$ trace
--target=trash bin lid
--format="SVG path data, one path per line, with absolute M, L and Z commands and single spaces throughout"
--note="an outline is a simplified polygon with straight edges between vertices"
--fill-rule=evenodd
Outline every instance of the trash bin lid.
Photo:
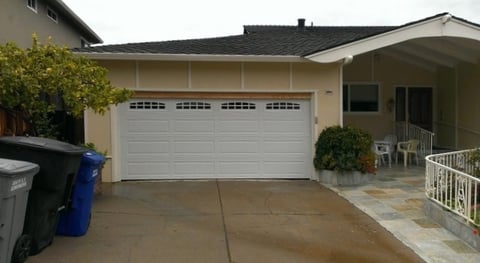
M 97 153 L 97 152 L 90 150 L 85 153 L 84 153 L 82 157 L 82 161 L 87 163 L 97 165 L 102 163 L 103 161 L 104 163 L 105 157 L 102 155 Z
M 15 160 L 7 159 L 0 158 L 0 176 L 10 176 L 8 177 L 18 174 L 22 174 L 25 172 L 27 172 L 35 169 L 39 169 L 39 166 L 36 164 L 28 162 Z
M 46 138 L 38 137 L 14 136 L 0 137 L 0 144 L 20 145 L 26 147 L 35 149 L 40 150 L 59 152 L 66 154 L 78 155 L 82 154 L 87 151 L 87 149 L 64 142 L 56 140 Z

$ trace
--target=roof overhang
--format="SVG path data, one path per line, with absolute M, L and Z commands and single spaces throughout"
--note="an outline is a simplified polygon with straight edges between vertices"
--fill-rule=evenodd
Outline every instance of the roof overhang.
M 100 44 L 104 42 L 85 22 L 78 16 L 61 0 L 48 0 L 47 3 L 53 7 L 56 11 L 60 13 L 64 16 L 68 18 L 68 20 L 72 25 L 76 27 L 79 32 L 81 32 L 83 38 L 92 44 Z
M 445 14 L 442 16 L 437 16 L 430 19 L 406 25 L 390 31 L 346 44 L 325 50 L 306 56 L 307 59 L 320 63 L 344 62 L 346 58 L 351 58 L 357 55 L 362 54 L 376 50 L 401 58 L 409 59 L 408 57 L 415 58 L 415 63 L 423 64 L 431 66 L 432 64 L 453 67 L 459 61 L 463 61 L 471 63 L 477 63 L 480 56 L 480 27 L 477 25 L 461 19 L 458 19 L 449 14 Z M 472 56 L 472 52 L 479 55 L 479 56 Z M 441 38 L 442 42 L 437 41 Z
M 218 62 L 309 62 L 308 59 L 298 56 L 279 56 L 257 55 L 221 55 L 199 54 L 166 54 L 144 53 L 101 53 L 79 52 L 74 52 L 75 54 L 84 56 L 94 60 L 122 60 L 145 61 L 195 61 Z

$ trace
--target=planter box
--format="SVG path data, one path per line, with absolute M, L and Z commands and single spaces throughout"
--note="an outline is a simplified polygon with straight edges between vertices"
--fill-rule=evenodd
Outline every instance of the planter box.
M 318 170 L 316 181 L 321 183 L 339 186 L 354 186 L 363 185 L 369 182 L 373 178 L 373 174 L 366 173 L 362 173 L 357 171 L 352 171 L 342 172 L 327 170 Z

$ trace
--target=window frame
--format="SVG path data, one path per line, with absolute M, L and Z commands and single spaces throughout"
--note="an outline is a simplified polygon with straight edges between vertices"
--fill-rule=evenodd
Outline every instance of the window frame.
M 247 101 L 238 101 L 234 100 L 236 101 L 226 101 L 221 103 L 220 106 L 220 110 L 223 111 L 255 111 L 257 108 L 257 104 L 253 102 Z
M 92 46 L 91 45 L 85 38 L 81 37 L 80 38 L 80 46 L 83 48 L 88 47 Z
M 129 102 L 129 110 L 146 111 L 164 111 L 168 108 L 166 108 L 166 104 L 163 102 L 148 100 L 143 100 L 141 101 L 133 101 Z
M 211 111 L 213 108 L 212 103 L 205 101 L 190 100 L 187 100 L 183 101 L 179 101 L 175 103 L 175 110 L 180 111 Z
M 47 5 L 46 13 L 48 18 L 49 18 L 56 23 L 58 23 L 58 13 L 52 8 L 48 6 Z M 53 15 L 53 16 L 51 15 L 52 13 Z
M 342 112 L 345 114 L 369 114 L 367 115 L 376 114 L 380 114 L 382 109 L 381 106 L 381 84 L 378 82 L 344 82 L 342 86 Z M 352 111 L 351 108 L 351 93 L 350 88 L 351 90 L 352 86 L 376 86 L 377 90 L 377 109 L 374 111 Z M 345 100 L 344 102 L 345 96 L 344 87 L 347 86 L 348 93 L 347 96 L 347 105 L 348 109 L 344 109 Z
M 31 10 L 36 13 L 39 11 L 37 11 L 38 5 L 37 0 L 27 0 L 27 7 Z
M 277 102 L 270 102 L 265 105 L 265 110 L 268 111 L 300 111 L 302 110 L 302 106 L 301 104 L 296 102 L 283 101 L 279 101 Z

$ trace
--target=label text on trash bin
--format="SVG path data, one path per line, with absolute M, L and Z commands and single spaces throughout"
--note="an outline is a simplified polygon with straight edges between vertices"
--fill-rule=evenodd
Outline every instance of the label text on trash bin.
M 17 179 L 13 181 L 12 182 L 10 189 L 11 193 L 12 192 L 19 189 L 23 188 L 27 186 L 27 180 L 24 176 L 24 178 Z
M 98 174 L 98 169 L 94 169 L 92 173 L 92 178 L 97 176 Z

